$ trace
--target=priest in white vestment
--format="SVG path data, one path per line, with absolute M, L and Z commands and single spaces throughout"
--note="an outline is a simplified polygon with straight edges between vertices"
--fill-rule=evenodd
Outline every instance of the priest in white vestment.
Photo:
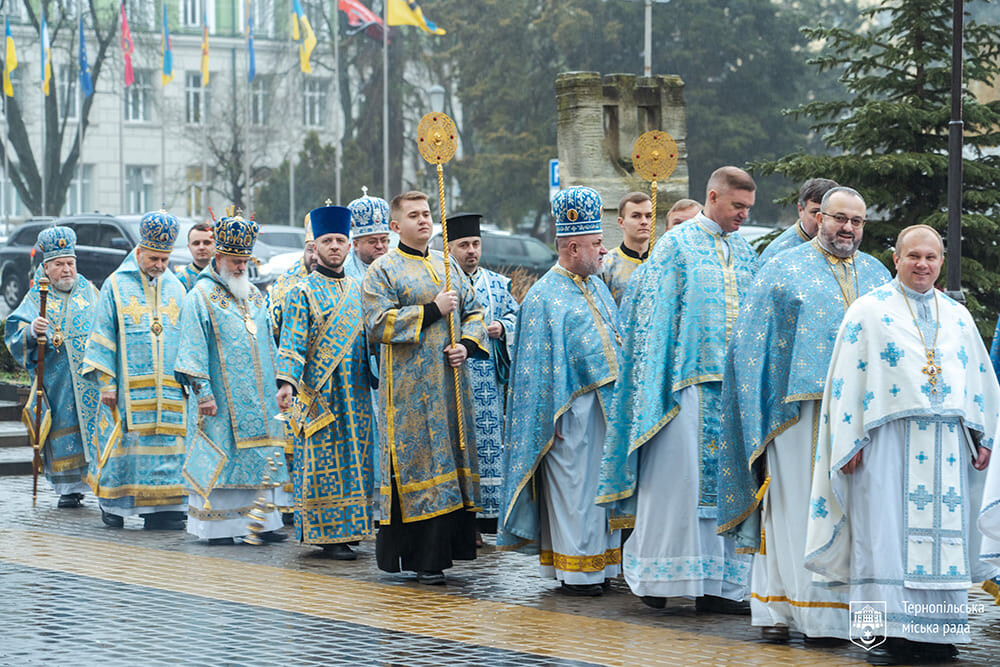
M 996 568 L 979 559 L 981 537 L 975 519 L 1000 413 L 1000 389 L 975 324 L 967 309 L 933 288 L 943 262 L 943 246 L 936 230 L 918 224 L 901 231 L 895 246 L 896 279 L 857 300 L 846 313 L 837 337 L 823 397 L 809 513 L 805 562 L 817 585 L 847 587 L 849 601 L 885 603 L 885 640 L 851 637 L 868 649 L 871 664 L 908 664 L 915 661 L 942 661 L 958 655 L 954 643 L 968 643 L 968 587 L 996 574 Z

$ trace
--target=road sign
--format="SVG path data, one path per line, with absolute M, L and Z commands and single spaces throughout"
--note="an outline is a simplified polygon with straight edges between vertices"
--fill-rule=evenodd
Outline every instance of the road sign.
M 548 172 L 549 177 L 550 201 L 560 189 L 560 185 L 559 164 L 558 159 L 551 159 L 550 158 Z

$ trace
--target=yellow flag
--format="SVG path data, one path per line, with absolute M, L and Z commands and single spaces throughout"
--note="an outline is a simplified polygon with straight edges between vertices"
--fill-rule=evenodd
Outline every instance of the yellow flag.
M 14 94 L 11 79 L 12 72 L 15 70 L 18 64 L 15 46 L 10 29 L 9 18 L 6 22 L 6 37 L 5 66 L 3 76 L 3 83 L 4 93 L 9 97 L 13 97 Z

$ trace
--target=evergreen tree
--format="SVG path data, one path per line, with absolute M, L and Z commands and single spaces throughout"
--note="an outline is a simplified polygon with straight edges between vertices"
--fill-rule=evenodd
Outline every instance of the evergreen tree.
M 813 177 L 826 177 L 859 190 L 868 202 L 869 217 L 863 247 L 891 267 L 891 247 L 900 228 L 923 222 L 943 232 L 947 228 L 948 128 L 949 123 L 952 31 L 952 5 L 935 0 L 891 0 L 863 12 L 866 28 L 859 31 L 821 27 L 802 30 L 810 40 L 823 40 L 827 48 L 814 62 L 821 72 L 840 68 L 848 96 L 840 100 L 811 102 L 788 112 L 794 118 L 808 118 L 830 152 L 821 156 L 795 152 L 777 160 L 752 164 L 756 174 L 780 173 L 798 182 Z M 1000 198 L 1000 156 L 990 152 L 1000 143 L 1000 102 L 978 103 L 968 91 L 972 83 L 992 84 L 1000 73 L 1000 27 L 966 19 L 964 53 L 964 169 L 962 274 L 967 303 L 984 335 L 991 336 L 1000 301 L 1000 250 L 995 242 Z

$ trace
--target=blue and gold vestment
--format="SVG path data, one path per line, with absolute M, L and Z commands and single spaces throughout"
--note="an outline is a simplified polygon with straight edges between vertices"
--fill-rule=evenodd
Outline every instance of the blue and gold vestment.
M 797 220 L 795 223 L 786 229 L 772 241 L 761 253 L 759 259 L 760 265 L 763 266 L 778 254 L 784 251 L 809 242 L 810 238 L 801 227 L 801 222 Z
M 298 539 L 306 544 L 328 544 L 355 541 L 369 537 L 372 533 L 370 499 L 372 486 L 373 420 L 367 350 L 360 285 L 351 278 L 334 278 L 317 270 L 295 285 L 286 297 L 277 378 L 297 388 L 295 404 L 291 411 L 291 422 L 295 435 L 294 464 L 295 526 Z
M 845 261 L 826 254 L 816 240 L 787 249 L 761 269 L 742 308 L 727 352 L 722 403 L 722 433 L 720 438 L 718 520 L 720 533 L 736 539 L 738 548 L 758 549 L 761 535 L 758 490 L 764 481 L 763 456 L 768 446 L 779 435 L 798 421 L 801 402 L 821 400 L 836 334 L 846 310 L 856 298 L 891 280 L 888 270 L 874 257 L 860 252 Z
M 504 410 L 506 391 L 506 376 L 504 365 L 509 365 L 509 351 L 513 346 L 519 306 L 509 289 L 510 278 L 480 267 L 472 276 L 467 276 L 473 285 L 478 302 L 484 309 L 484 321 L 487 325 L 495 321 L 500 322 L 504 332 L 500 339 L 489 339 L 492 353 L 488 359 L 468 359 L 467 364 L 474 406 L 476 439 L 483 510 L 480 516 L 486 518 L 497 517 L 502 503 L 501 488 L 504 476 L 504 437 L 505 433 Z M 461 270 L 458 275 L 466 276 Z
M 464 509 L 478 511 L 480 507 L 479 477 L 474 434 L 474 416 L 467 373 L 459 371 L 466 448 L 460 448 L 453 373 L 442 352 L 449 344 L 449 329 L 446 317 L 424 326 L 425 307 L 445 288 L 445 269 L 442 255 L 434 250 L 424 257 L 399 247 L 376 259 L 368 270 L 363 285 L 363 305 L 366 331 L 371 343 L 381 343 L 379 409 L 385 416 L 385 431 L 380 434 L 381 524 L 390 524 L 393 484 L 399 497 L 402 523 L 416 522 Z M 459 307 L 454 314 L 456 339 L 466 340 L 481 358 L 489 355 L 482 307 L 478 304 L 470 284 L 454 273 L 452 286 L 459 294 Z
M 187 291 L 190 291 L 193 287 L 201 271 L 193 262 L 178 269 L 176 275 L 178 279 Z
M 49 414 L 43 421 L 50 421 L 50 428 L 42 452 L 49 481 L 59 486 L 81 482 L 87 474 L 85 441 L 97 411 L 99 391 L 78 374 L 91 326 L 93 311 L 98 299 L 98 292 L 91 282 L 79 274 L 70 292 L 61 292 L 50 286 L 47 299 L 46 318 L 49 322 L 45 355 L 44 391 L 48 402 Z M 40 315 L 38 280 L 44 273 L 40 265 L 33 284 L 19 306 L 7 318 L 4 331 L 5 342 L 15 360 L 28 371 L 32 380 L 31 397 L 25 411 L 33 420 L 38 348 L 37 340 L 30 332 L 31 322 Z
M 273 325 L 273 333 L 276 343 L 280 338 L 280 330 L 282 325 L 285 300 L 292 287 L 302 279 L 309 275 L 308 269 L 303 259 L 299 258 L 290 269 L 278 277 L 269 287 L 266 294 L 266 301 Z
M 276 347 L 271 335 L 271 324 L 263 296 L 251 285 L 250 298 L 245 302 L 235 299 L 216 270 L 214 261 L 201 275 L 183 302 L 180 324 L 183 333 L 173 370 L 176 381 L 189 388 L 199 404 L 214 398 L 217 408 L 216 416 L 199 416 L 198 431 L 222 453 L 222 460 L 194 451 L 194 441 L 185 466 L 185 478 L 192 489 L 205 497 L 214 489 L 260 489 L 265 474 L 269 474 L 273 483 L 285 483 L 289 478 L 284 465 L 272 473 L 266 459 L 282 455 L 285 443 L 284 424 L 276 418 L 279 413 L 276 397 Z M 230 519 L 249 511 L 249 507 L 222 511 L 191 508 L 191 515 L 206 521 Z M 210 465 L 219 471 L 215 475 L 208 475 Z
M 625 251 L 624 244 L 607 253 L 603 260 L 601 276 L 611 292 L 616 304 L 620 304 L 625 293 L 630 278 L 635 269 L 645 261 L 646 257 L 637 257 Z
M 95 437 L 90 444 L 88 482 L 102 501 L 102 507 L 128 509 L 146 506 L 181 505 L 186 500 L 180 471 L 183 464 L 187 431 L 186 401 L 181 386 L 173 377 L 173 368 L 182 334 L 179 324 L 181 305 L 186 293 L 176 276 L 168 270 L 153 282 L 141 271 L 134 250 L 109 277 L 102 286 L 80 373 L 98 388 L 117 391 L 117 416 L 102 403 L 97 417 Z
M 507 417 L 508 430 L 502 512 L 497 539 L 498 546 L 538 553 L 540 511 L 534 481 L 538 467 L 553 444 L 556 423 L 578 397 L 596 390 L 606 419 L 611 420 L 608 411 L 621 362 L 621 347 L 615 336 L 621 330 L 614 300 L 601 278 L 595 275 L 583 279 L 556 265 L 528 290 L 519 313 L 517 343 L 512 364 Z
M 743 298 L 753 279 L 758 259 L 749 244 L 736 233 L 723 235 L 709 227 L 714 224 L 701 213 L 678 226 L 656 243 L 649 259 L 634 272 L 622 303 L 621 316 L 624 323 L 624 356 L 612 404 L 598 496 L 599 503 L 618 503 L 621 514 L 633 514 L 637 472 L 637 451 L 679 413 L 678 392 L 689 386 L 699 386 L 701 393 L 699 509 L 701 518 L 715 517 L 718 422 L 725 350 Z

